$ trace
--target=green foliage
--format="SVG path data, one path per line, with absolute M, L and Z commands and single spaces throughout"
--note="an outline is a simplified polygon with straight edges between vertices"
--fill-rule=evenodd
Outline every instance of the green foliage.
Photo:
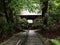
M 55 39 L 51 39 L 50 41 L 55 45 L 60 45 L 60 41 Z
M 52 28 L 55 26 L 55 20 L 53 19 L 54 18 L 48 15 L 46 15 L 45 18 L 47 18 L 47 25 Z
M 55 19 L 53 20 L 59 20 L 60 22 L 60 0 L 52 0 L 54 1 L 50 0 L 49 5 L 49 15 Z
M 28 27 L 28 23 L 26 19 L 25 18 L 17 17 L 17 24 L 20 28 L 21 29 L 27 29 Z
M 38 28 L 44 30 L 48 30 L 54 28 L 55 24 L 55 23 L 54 19 L 50 16 L 46 14 L 44 18 L 42 18 L 35 20 L 34 24 L 33 25 Z M 47 24 L 44 24 L 44 19 L 47 19 Z
M 28 23 L 26 19 L 24 18 L 19 20 L 20 22 L 20 27 L 23 29 L 27 29 L 28 27 Z
M 2 0 L 0 0 L 0 15 L 4 15 L 4 12 Z
M 9 6 L 15 13 L 21 11 L 23 9 L 28 9 L 29 11 L 33 11 L 37 9 L 41 9 L 39 8 L 41 7 L 36 4 L 39 4 L 39 0 L 10 0 L 12 1 L 8 4 L 8 8 Z M 35 4 L 38 6 L 33 5 Z
M 41 19 L 37 19 L 37 21 L 35 21 L 36 23 L 34 23 L 34 26 L 36 27 L 43 30 L 50 30 L 53 29 L 55 27 L 55 24 L 56 22 L 60 22 L 60 5 L 59 4 L 60 4 L 60 0 L 54 0 L 52 1 L 52 0 L 49 0 L 49 8 L 47 14 L 45 14 L 45 17 L 41 18 Z M 45 25 L 44 22 L 47 21 Z M 41 0 L 43 2 L 43 1 Z M 46 19 L 46 20 L 45 19 Z M 45 20 L 45 21 L 44 20 Z
M 13 31 L 14 33 L 13 28 L 14 26 L 12 24 L 8 24 L 8 23 L 1 19 L 0 20 L 0 35 L 1 37 L 5 37 L 5 39 L 8 35 L 9 36 L 13 35 Z
M 32 25 L 36 28 L 38 28 L 44 30 L 52 30 L 55 26 L 56 28 L 55 24 L 56 26 L 56 22 L 60 24 L 60 0 L 49 0 L 48 10 L 46 14 L 45 13 L 45 17 L 35 20 L 34 24 Z M 40 0 L 41 4 L 42 4 L 41 7 L 43 8 L 44 7 L 43 2 L 48 1 L 46 0 Z M 44 24 L 45 22 L 46 21 L 46 24 Z M 45 4 L 45 6 L 46 6 L 46 5 Z M 46 19 L 47 20 L 45 20 L 45 19 Z
M 49 8 L 50 12 L 56 12 L 58 11 L 59 8 L 60 10 L 59 6 L 60 8 L 60 0 L 52 0 L 54 1 L 50 0 L 49 3 Z M 55 14 L 56 14 L 57 13 L 55 13 Z
M 13 34 L 13 25 L 11 24 L 5 24 L 3 27 L 5 35 L 8 35 L 6 36 L 11 35 Z

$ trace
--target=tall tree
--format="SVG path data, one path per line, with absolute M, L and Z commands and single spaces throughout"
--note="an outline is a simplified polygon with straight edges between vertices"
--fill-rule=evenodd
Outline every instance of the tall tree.
M 2 0 L 3 5 L 4 9 L 4 12 L 8 23 L 9 23 L 9 19 L 7 9 L 6 4 L 6 0 Z
M 45 17 L 45 13 L 47 12 L 48 6 L 48 1 L 50 0 L 45 0 L 44 2 L 43 0 L 43 4 L 42 13 L 42 17 Z
M 4 11 L 6 19 L 8 23 L 13 22 L 13 19 L 12 10 L 8 7 L 7 6 L 9 2 L 8 0 L 2 0 L 3 6 Z
M 43 7 L 42 8 L 42 15 L 43 21 L 46 26 L 47 23 L 47 18 L 45 16 L 46 12 L 47 14 L 48 6 L 48 1 L 50 0 L 43 0 L 42 3 Z

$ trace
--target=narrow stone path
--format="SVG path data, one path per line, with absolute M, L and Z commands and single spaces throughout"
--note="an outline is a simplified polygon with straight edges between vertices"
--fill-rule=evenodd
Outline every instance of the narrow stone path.
M 26 32 L 21 32 L 15 35 L 10 39 L 6 41 L 1 44 L 0 45 L 18 45 L 19 42 L 26 37 Z
M 38 36 L 37 33 L 34 30 L 29 30 L 29 32 L 27 31 L 27 33 L 26 32 L 20 32 L 19 34 L 16 35 L 7 41 L 8 41 L 1 44 L 0 45 L 44 45 Z M 21 41 L 23 41 L 23 43 L 20 43 Z M 26 35 L 29 35 L 26 37 Z M 26 41 L 23 41 L 23 39 Z M 26 37 L 26 38 L 25 37 Z M 25 38 L 25 39 L 24 38 Z
M 40 39 L 40 37 L 39 39 L 37 33 L 33 31 L 29 31 L 28 36 L 27 42 L 26 42 L 22 45 L 44 45 Z

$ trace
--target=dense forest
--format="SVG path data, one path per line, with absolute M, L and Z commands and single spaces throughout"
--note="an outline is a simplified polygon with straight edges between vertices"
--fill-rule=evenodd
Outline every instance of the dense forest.
M 35 10 L 39 10 L 38 14 L 41 10 L 42 12 L 42 16 L 35 19 L 33 24 L 32 25 L 33 28 L 38 29 L 39 29 L 38 33 L 40 33 L 45 37 L 51 39 L 50 41 L 54 43 L 55 45 L 60 45 L 60 43 L 58 44 L 57 41 L 58 43 L 60 39 L 58 39 L 60 35 L 60 0 L 0 0 L 0 39 L 1 41 L 0 42 L 2 42 L 7 39 L 14 35 L 16 33 L 21 32 L 19 31 L 24 31 L 24 30 L 29 28 L 29 23 L 28 25 L 27 19 L 19 17 L 19 16 L 16 15 L 21 13 L 20 12 L 24 9 L 29 11 L 30 12 L 35 12 Z M 55 40 L 56 39 L 58 40 Z M 56 44 L 55 43 L 56 41 Z

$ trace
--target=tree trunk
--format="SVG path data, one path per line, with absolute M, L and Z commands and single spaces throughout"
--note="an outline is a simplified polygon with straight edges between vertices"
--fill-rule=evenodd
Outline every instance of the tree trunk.
M 9 23 L 9 17 L 7 11 L 7 9 L 5 1 L 6 0 L 2 0 L 3 5 L 4 9 L 5 16 L 8 23 Z
M 14 22 L 12 10 L 10 9 L 9 17 L 11 22 L 13 23 Z
M 44 2 L 43 3 L 44 8 L 43 6 L 42 10 L 42 17 L 45 17 L 45 13 L 47 12 L 48 6 L 48 0 Z
M 4 11 L 6 18 L 6 19 L 8 23 L 12 23 L 13 21 L 13 14 L 11 9 L 5 6 L 8 6 L 5 4 L 8 4 L 4 1 L 6 0 L 1 1 L 3 2 Z
M 44 24 L 47 24 L 47 18 L 45 16 L 46 12 L 47 14 L 48 4 L 48 0 L 44 2 L 43 3 L 44 8 L 43 6 L 42 10 L 42 17 L 44 20 L 43 19 Z

